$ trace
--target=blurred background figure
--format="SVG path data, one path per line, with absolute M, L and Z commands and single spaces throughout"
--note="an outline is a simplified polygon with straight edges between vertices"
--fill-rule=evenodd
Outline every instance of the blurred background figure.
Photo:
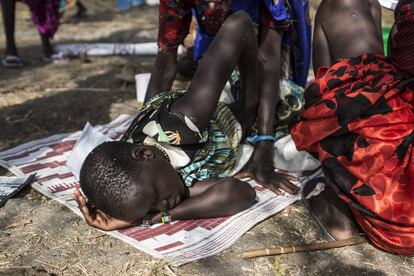
M 43 60 L 46 62 L 50 62 L 63 59 L 62 55 L 55 52 L 50 40 L 58 30 L 60 14 L 59 15 L 60 0 L 22 0 L 21 2 L 25 3 L 29 7 L 33 21 L 39 32 L 43 49 Z M 23 66 L 23 61 L 19 55 L 15 41 L 15 18 L 16 0 L 1 0 L 2 13 L 6 38 L 6 45 L 4 57 L 2 60 L 2 65 L 7 68 L 19 68 Z

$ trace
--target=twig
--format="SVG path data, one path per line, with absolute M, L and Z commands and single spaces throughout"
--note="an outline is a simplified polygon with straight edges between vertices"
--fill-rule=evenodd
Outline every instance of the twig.
M 72 91 L 91 92 L 109 92 L 113 91 L 118 92 L 130 92 L 129 90 L 121 89 L 112 88 L 114 89 L 105 88 L 89 87 L 76 87 L 72 88 L 68 87 L 62 87 L 60 88 L 45 88 L 46 92 L 59 92 Z
M 165 265 L 164 268 L 166 272 L 165 274 L 171 276 L 177 276 L 177 274 L 169 267 L 171 266 Z
M 319 243 L 309 244 L 304 245 L 295 247 L 295 246 L 288 247 L 270 248 L 258 249 L 250 251 L 243 252 L 243 259 L 247 259 L 264 256 L 268 256 L 286 254 L 292 253 L 303 252 L 317 251 L 342 247 L 366 243 L 367 241 L 363 236 L 359 236 L 347 240 L 331 241 Z
M 85 275 L 89 275 L 89 274 L 86 268 L 80 263 L 79 262 L 78 266 Z
M 12 266 L 8 267 L 0 267 L 0 270 L 4 270 L 15 269 L 25 269 L 32 268 L 32 266 Z
M 36 259 L 37 262 L 41 264 L 55 269 L 59 271 L 61 270 L 61 268 L 57 266 L 47 263 L 43 261 L 39 260 Z

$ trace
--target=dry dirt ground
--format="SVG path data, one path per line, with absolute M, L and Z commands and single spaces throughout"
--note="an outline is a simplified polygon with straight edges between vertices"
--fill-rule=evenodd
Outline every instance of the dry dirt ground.
M 368 244 L 314 253 L 302 253 L 243 261 L 240 256 L 244 250 L 266 246 L 285 245 L 296 245 L 324 240 L 318 229 L 300 202 L 295 204 L 283 212 L 260 224 L 243 236 L 235 245 L 218 255 L 170 270 L 166 268 L 164 263 L 120 241 L 105 235 L 87 226 L 84 221 L 63 206 L 46 198 L 28 187 L 0 209 L 0 275 L 175 275 L 256 275 L 413 275 L 414 262 L 412 258 L 391 255 L 377 250 Z M 113 78 L 128 63 L 136 64 L 139 72 L 148 72 L 154 58 L 109 57 L 72 60 L 65 64 L 45 64 L 41 62 L 41 52 L 38 35 L 32 25 L 27 20 L 29 16 L 24 6 L 19 4 L 17 26 L 17 40 L 21 55 L 27 64 L 22 70 L 7 70 L 0 67 L 0 149 L 4 149 L 35 139 L 58 133 L 80 130 L 88 120 L 93 124 L 106 123 L 123 113 L 133 114 L 137 106 L 134 87 Z M 126 12 L 116 12 L 113 1 L 92 0 L 83 2 L 90 8 L 88 17 L 78 22 L 70 22 L 62 25 L 55 39 L 55 43 L 93 41 L 122 42 L 138 42 L 155 41 L 157 32 L 157 7 L 146 7 Z M 0 55 L 4 54 L 4 36 L 0 31 Z M 184 84 L 177 82 L 176 87 Z

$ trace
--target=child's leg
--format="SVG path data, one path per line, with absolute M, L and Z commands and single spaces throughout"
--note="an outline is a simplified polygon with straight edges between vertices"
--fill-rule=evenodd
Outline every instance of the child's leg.
M 52 44 L 51 45 L 49 37 L 46 36 L 42 34 L 40 34 L 41 38 L 42 45 L 43 49 L 43 53 L 45 57 L 49 57 L 53 55 L 55 53 Z
M 15 38 L 14 34 L 15 28 L 15 0 L 1 0 L 2 11 L 3 21 L 6 38 L 6 44 L 5 55 L 13 55 L 17 56 L 18 55 L 17 48 L 15 44 Z
M 247 115 L 248 109 L 254 113 L 258 101 L 257 88 L 257 40 L 255 30 L 250 18 L 245 12 L 237 12 L 228 17 L 220 29 L 199 65 L 187 93 L 172 105 L 171 111 L 180 113 L 187 116 L 192 119 L 199 129 L 205 129 L 216 107 L 223 88 L 235 66 L 239 64 L 245 96 L 242 96 L 244 108 L 243 113 Z
M 87 9 L 83 3 L 79 0 L 77 2 L 76 0 L 77 13 L 76 11 L 75 17 L 78 17 L 79 18 L 86 14 L 87 10 Z

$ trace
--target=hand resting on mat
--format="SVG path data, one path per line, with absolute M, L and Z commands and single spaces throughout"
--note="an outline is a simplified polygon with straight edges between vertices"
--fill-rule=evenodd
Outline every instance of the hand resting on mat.
M 235 175 L 236 178 L 241 178 L 250 177 L 256 181 L 256 182 L 264 187 L 269 189 L 278 195 L 282 195 L 283 191 L 292 194 L 297 194 L 300 188 L 290 182 L 290 181 L 297 180 L 294 176 L 286 175 L 279 174 L 275 173 L 275 169 L 273 163 L 273 142 L 269 141 L 261 141 L 256 143 L 254 152 L 248 162 L 245 166 L 242 171 Z

